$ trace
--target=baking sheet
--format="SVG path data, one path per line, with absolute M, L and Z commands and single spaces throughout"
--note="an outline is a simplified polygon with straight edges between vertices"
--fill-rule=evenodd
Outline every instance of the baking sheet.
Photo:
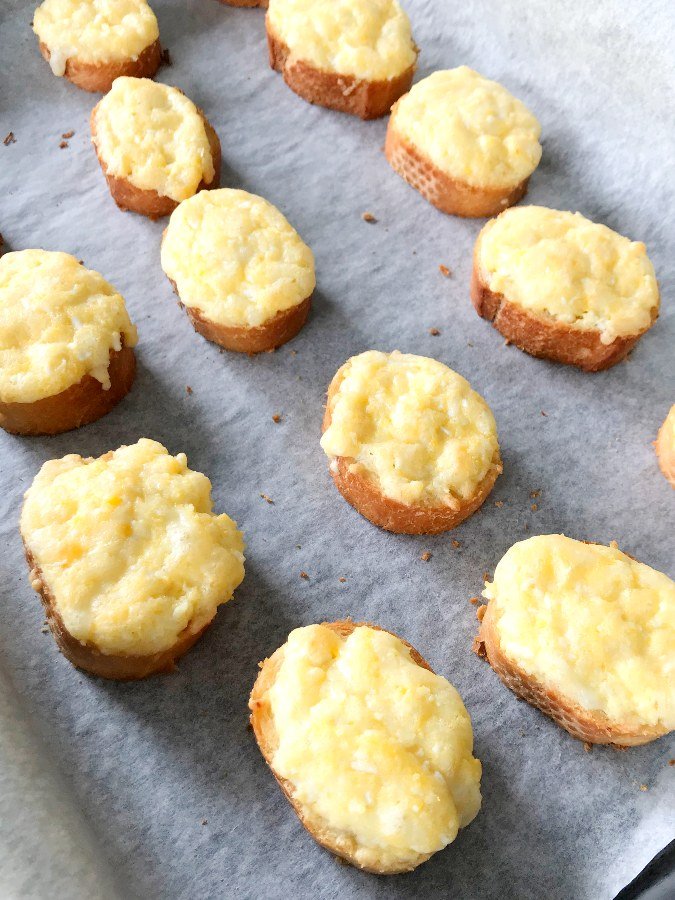
M 673 288 L 673 9 L 666 0 L 645 5 L 523 2 L 452 4 L 439 0 L 407 0 L 421 52 L 419 75 L 464 62 L 507 85 L 535 111 L 543 125 L 544 160 L 531 181 L 530 202 L 575 209 L 647 244 L 663 289 L 662 317 L 624 365 L 594 376 L 533 359 L 508 346 L 472 309 L 468 296 L 472 244 L 483 222 L 443 217 L 391 172 L 381 152 L 387 120 L 367 123 L 303 103 L 266 66 L 262 12 L 232 9 L 207 0 L 155 0 L 161 35 L 174 63 L 158 77 L 185 90 L 213 122 L 223 146 L 223 183 L 260 193 L 282 209 L 316 253 L 318 287 L 309 324 L 289 346 L 253 359 L 223 352 L 194 334 L 159 266 L 160 224 L 115 209 L 89 142 L 88 115 L 97 98 L 53 77 L 37 51 L 29 4 L 5 0 L 0 9 L 0 137 L 13 130 L 17 143 L 0 147 L 0 228 L 10 249 L 38 247 L 71 251 L 121 289 L 140 332 L 137 381 L 129 397 L 99 423 L 55 438 L 19 438 L 0 433 L 0 753 L 0 886 L 3 897 L 87 897 L 392 898 L 611 898 L 674 835 L 673 744 L 667 739 L 624 753 L 598 748 L 589 753 L 534 709 L 518 701 L 470 650 L 477 623 L 470 599 L 513 541 L 542 531 L 619 544 L 622 549 L 673 575 L 674 494 L 658 470 L 651 443 L 675 396 Z M 449 848 L 409 875 L 382 880 L 338 864 L 305 834 L 262 761 L 247 725 L 246 703 L 258 661 L 278 646 L 294 626 L 350 615 L 378 623 L 404 636 L 459 689 L 473 718 L 477 753 L 484 766 L 482 812 Z M 106 682 L 78 672 L 58 654 L 28 581 L 17 528 L 21 497 L 43 460 L 73 452 L 94 456 L 145 435 L 159 440 L 211 477 L 216 508 L 234 516 L 248 543 L 246 581 L 175 674 L 129 685 Z M 464 374 L 491 404 L 499 427 L 505 469 L 484 509 L 451 534 L 430 538 L 386 535 L 357 515 L 334 490 L 318 443 L 325 387 L 346 357 L 372 347 L 432 355 Z

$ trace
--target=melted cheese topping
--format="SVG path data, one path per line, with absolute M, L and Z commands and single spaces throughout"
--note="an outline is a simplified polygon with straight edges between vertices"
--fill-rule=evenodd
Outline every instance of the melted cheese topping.
M 80 62 L 105 64 L 114 61 L 131 59 L 136 60 L 141 53 L 158 39 L 159 33 L 156 17 L 145 0 L 45 0 L 34 12 L 33 29 L 40 41 L 50 50 L 50 65 L 54 74 L 60 76 L 65 75 L 66 63 L 70 58 Z
M 181 201 L 193 195 L 202 181 L 208 184 L 213 180 L 215 172 L 213 159 L 204 122 L 196 106 L 178 89 L 143 78 L 119 77 L 94 109 L 92 123 L 92 139 L 108 174 L 128 180 L 139 189 L 155 191 L 176 201 Z
M 268 694 L 279 743 L 271 762 L 276 772 L 293 783 L 297 799 L 331 829 L 352 835 L 358 845 L 356 856 L 360 864 L 416 862 L 416 854 L 431 854 L 453 841 L 459 829 L 473 820 L 480 807 L 480 762 L 472 756 L 473 738 L 470 718 L 456 689 L 444 679 L 413 663 L 407 647 L 395 636 L 362 625 L 344 639 L 325 626 L 313 625 L 292 631 L 282 650 L 281 667 Z
M 407 354 L 369 351 L 349 359 L 336 376 L 338 388 L 329 402 L 331 421 L 321 440 L 321 446 L 329 457 L 346 457 L 353 461 L 349 469 L 373 481 L 385 496 L 408 505 L 459 506 L 459 500 L 471 498 L 495 461 L 499 450 L 495 420 L 488 405 L 463 377 L 436 360 Z
M 137 339 L 136 329 L 130 322 L 122 296 L 98 273 L 87 269 L 70 254 L 40 250 L 26 250 L 4 254 L 0 260 L 0 400 L 4 403 L 30 403 L 59 393 L 79 382 L 86 374 L 96 378 L 106 390 L 110 388 L 108 368 L 111 351 L 135 346 Z
M 229 326 L 258 326 L 311 296 L 316 283 L 313 254 L 279 210 L 262 198 L 241 190 L 222 189 L 202 192 L 178 206 L 171 216 L 162 244 L 161 261 L 165 273 L 175 283 L 181 300 L 185 305 L 202 311 L 209 320 Z
M 489 600 L 502 651 L 530 675 L 586 709 L 605 713 L 612 721 L 630 725 L 662 726 L 669 730 L 675 728 L 675 583 L 662 573 L 632 559 L 613 546 L 590 545 L 559 535 L 542 535 L 514 544 L 499 562 L 492 583 L 486 583 L 484 595 Z
M 476 262 L 490 289 L 528 310 L 580 329 L 600 331 L 600 341 L 608 346 L 618 337 L 638 334 L 648 329 L 659 306 L 659 292 L 654 270 L 643 243 L 631 241 L 603 225 L 594 223 L 577 213 L 565 212 L 534 206 L 508 209 L 484 227 L 477 244 Z
M 185 453 L 172 457 L 160 443 L 142 438 L 136 445 L 124 446 L 97 459 L 71 455 L 45 463 L 27 492 L 21 518 L 21 532 L 51 592 L 66 629 L 81 642 L 89 642 L 106 654 L 147 655 L 170 649 L 187 627 L 193 634 L 211 621 L 219 605 L 228 601 L 244 576 L 243 538 L 228 515 L 213 515 L 209 478 L 188 468 Z
M 412 39 L 409 19 L 396 0 L 298 0 L 270 0 L 267 21 L 275 36 L 289 48 L 291 61 L 302 60 L 321 70 L 372 81 L 393 79 L 415 64 L 418 52 Z
M 530 176 L 539 163 L 542 151 L 539 141 L 541 130 L 539 122 L 524 104 L 498 83 L 487 79 L 464 65 L 451 70 L 438 71 L 414 85 L 393 107 L 391 127 L 419 150 L 437 167 L 454 179 L 476 187 L 501 188 L 515 186 Z
M 656 443 L 656 448 L 661 469 L 671 483 L 675 488 L 675 405 L 673 405 L 659 430 Z

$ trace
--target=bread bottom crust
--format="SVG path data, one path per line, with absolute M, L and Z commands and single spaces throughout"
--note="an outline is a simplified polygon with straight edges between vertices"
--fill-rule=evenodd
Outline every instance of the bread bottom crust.
M 477 654 L 486 658 L 503 683 L 517 695 L 546 714 L 576 739 L 593 744 L 608 744 L 623 748 L 648 743 L 667 733 L 666 729 L 649 726 L 637 727 L 618 722 L 614 722 L 600 711 L 587 710 L 554 689 L 547 688 L 534 677 L 528 674 L 502 651 L 497 630 L 492 619 L 490 602 L 488 602 L 473 649 Z
M 99 153 L 95 140 L 96 134 L 96 106 L 90 115 L 90 127 L 96 153 L 111 194 L 118 208 L 124 211 L 133 211 L 154 220 L 171 214 L 181 202 L 151 190 L 138 188 L 128 179 L 114 176 L 109 173 L 104 159 Z M 221 146 L 218 136 L 201 109 L 197 109 L 204 124 L 213 159 L 214 175 L 210 183 L 202 180 L 197 187 L 195 194 L 202 190 L 218 188 L 220 183 L 221 165 Z
M 315 840 L 326 849 L 355 867 L 380 875 L 390 875 L 410 871 L 430 858 L 430 854 L 424 855 L 420 854 L 414 864 L 382 866 L 375 863 L 366 865 L 358 863 L 355 855 L 359 845 L 350 833 L 334 831 L 323 821 L 312 817 L 303 807 L 301 802 L 296 798 L 293 783 L 281 776 L 273 769 L 272 760 L 279 744 L 271 708 L 267 700 L 267 695 L 277 676 L 282 660 L 281 647 L 271 657 L 260 663 L 260 670 L 250 696 L 249 705 L 251 712 L 250 720 L 259 749 L 283 792 L 295 811 L 301 823 Z M 378 630 L 387 631 L 369 623 L 344 620 L 330 623 L 321 623 L 345 638 L 356 628 L 362 625 Z M 433 671 L 421 655 L 405 640 L 399 638 L 410 651 L 411 658 L 420 667 Z
M 612 367 L 624 359 L 647 329 L 637 334 L 618 338 L 609 345 L 601 343 L 599 331 L 576 328 L 567 324 L 535 315 L 498 293 L 493 293 L 483 280 L 478 265 L 474 260 L 470 291 L 472 303 L 480 316 L 492 322 L 493 326 L 510 342 L 531 355 L 578 367 L 585 371 L 596 372 Z M 657 317 L 655 313 L 649 328 Z
M 221 4 L 234 7 L 247 8 L 267 8 L 269 0 L 218 0 Z
M 135 60 L 131 58 L 103 63 L 93 63 L 80 61 L 76 58 L 69 58 L 66 62 L 64 77 L 80 88 L 86 91 L 106 93 L 111 89 L 113 81 L 119 76 L 146 77 L 152 77 L 160 67 L 162 50 L 158 39 L 143 50 Z M 46 44 L 40 41 L 39 46 L 42 56 L 49 62 L 51 55 L 50 50 Z
M 387 114 L 395 101 L 410 89 L 415 69 L 414 65 L 392 79 L 372 81 L 349 75 L 341 75 L 319 69 L 307 61 L 292 59 L 288 46 L 275 35 L 266 16 L 266 26 L 270 66 L 281 73 L 288 87 L 308 102 L 360 117 L 365 120 L 378 118 Z
M 675 488 L 675 445 L 670 437 L 671 431 L 669 424 L 666 419 L 660 428 L 655 443 L 655 449 L 660 468 L 662 472 L 671 485 Z
M 389 121 L 385 142 L 385 155 L 392 168 L 410 185 L 422 194 L 425 199 L 444 213 L 464 217 L 491 217 L 516 203 L 526 194 L 529 178 L 514 186 L 502 188 L 476 187 L 451 177 L 439 168 L 421 152 L 396 131 L 393 115 Z
M 92 644 L 80 642 L 66 628 L 56 606 L 54 598 L 30 549 L 24 540 L 25 555 L 30 571 L 30 580 L 33 587 L 40 596 L 50 629 L 60 651 L 75 667 L 104 678 L 121 681 L 137 680 L 156 674 L 172 672 L 176 667 L 176 660 L 189 650 L 209 626 L 210 622 L 194 632 L 189 625 L 179 636 L 175 644 L 167 650 L 154 654 L 142 656 L 104 654 Z
M 136 364 L 134 350 L 124 346 L 118 351 L 111 351 L 108 370 L 111 388 L 104 390 L 101 382 L 88 374 L 75 384 L 60 393 L 29 403 L 0 403 L 0 427 L 11 434 L 32 435 L 53 435 L 74 429 L 97 420 L 110 411 L 129 391 L 134 381 Z

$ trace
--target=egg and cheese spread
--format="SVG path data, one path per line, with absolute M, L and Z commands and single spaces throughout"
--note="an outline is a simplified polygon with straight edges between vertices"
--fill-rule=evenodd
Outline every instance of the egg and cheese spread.
M 87 269 L 70 254 L 33 249 L 7 253 L 0 258 L 0 401 L 4 403 L 31 403 L 59 393 L 77 383 L 86 375 L 96 378 L 106 390 L 110 388 L 108 365 L 111 351 L 134 346 L 137 340 L 136 328 L 131 323 L 122 297 L 98 272 Z
M 45 0 L 34 12 L 33 29 L 40 41 L 50 52 L 49 62 L 54 74 L 60 76 L 65 74 L 66 64 L 69 59 L 75 59 L 79 62 L 103 65 L 110 62 L 129 59 L 136 60 L 146 48 L 153 44 L 160 36 L 155 15 L 145 0 Z
M 337 390 L 328 402 L 332 421 L 321 438 L 321 446 L 329 457 L 349 458 L 351 470 L 373 481 L 386 497 L 404 504 L 459 507 L 459 501 L 471 498 L 498 458 L 499 450 L 495 420 L 488 405 L 463 377 L 436 360 L 408 354 L 368 351 L 348 360 L 336 376 Z
M 299 304 L 313 293 L 315 285 L 314 255 L 279 210 L 262 198 L 241 190 L 221 189 L 202 192 L 179 205 L 172 214 L 162 243 L 161 262 L 164 271 L 175 284 L 182 303 L 189 307 L 198 308 L 210 321 L 229 326 L 255 327 L 262 324 L 281 312 Z
M 490 602 L 490 612 L 503 654 L 516 662 L 525 672 L 587 710 L 603 712 L 610 720 L 630 726 L 637 724 L 675 729 L 675 584 L 669 577 L 627 556 L 614 546 L 591 545 L 554 534 L 534 537 L 514 544 L 498 563 L 492 583 L 486 583 L 484 595 Z
M 657 452 L 661 468 L 664 473 L 670 482 L 675 486 L 675 405 L 673 405 L 659 430 L 656 445 Z
M 211 621 L 219 604 L 227 602 L 244 577 L 243 538 L 230 517 L 213 514 L 209 478 L 188 468 L 185 453 L 171 456 L 160 443 L 142 438 L 136 445 L 124 446 L 93 460 L 74 455 L 46 462 L 27 491 L 21 517 L 21 532 L 68 632 L 81 642 L 89 642 L 105 654 L 146 656 L 171 648 L 187 627 L 193 634 Z
M 499 188 L 515 186 L 529 177 L 539 163 L 542 151 L 539 141 L 541 130 L 539 122 L 526 106 L 501 85 L 482 76 L 465 65 L 454 69 L 438 71 L 414 85 L 395 105 L 392 111 L 391 127 L 409 143 L 413 145 L 438 168 L 454 179 L 479 188 Z
M 472 756 L 473 738 L 470 718 L 456 689 L 443 678 L 413 663 L 408 649 L 396 636 L 360 625 L 345 639 L 324 625 L 313 625 L 292 631 L 282 651 L 282 663 L 268 695 L 279 744 L 271 762 L 276 773 L 293 783 L 295 798 L 334 831 L 351 833 L 358 844 L 357 859 L 366 865 L 374 853 L 379 863 L 415 862 L 417 854 L 431 854 L 453 841 L 459 829 L 473 820 L 480 807 L 481 763 Z
M 119 77 L 94 110 L 92 126 L 92 139 L 108 174 L 125 179 L 141 190 L 153 190 L 158 194 L 179 202 L 193 195 L 203 180 L 207 185 L 213 180 L 215 172 L 212 154 L 204 122 L 195 104 L 178 89 L 145 78 Z
M 599 330 L 602 344 L 609 345 L 617 338 L 640 333 L 648 329 L 659 306 L 659 292 L 654 270 L 642 242 L 634 242 L 603 225 L 592 222 L 580 214 L 533 206 L 508 209 L 486 225 L 480 235 L 477 247 L 476 263 L 489 288 L 529 311 L 584 330 Z
M 267 16 L 267 22 L 274 35 L 289 48 L 291 61 L 300 60 L 310 63 L 320 70 L 372 81 L 388 80 L 396 77 L 415 65 L 417 53 L 412 37 L 409 19 L 396 0 L 297 0 L 270 0 Z

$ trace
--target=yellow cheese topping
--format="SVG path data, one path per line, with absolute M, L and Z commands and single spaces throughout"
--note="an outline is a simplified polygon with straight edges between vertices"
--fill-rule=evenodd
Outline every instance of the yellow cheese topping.
M 313 254 L 279 210 L 262 198 L 241 190 L 222 189 L 205 191 L 180 204 L 172 214 L 162 243 L 161 262 L 165 273 L 175 284 L 183 305 L 200 309 L 210 321 L 231 326 L 258 326 L 309 297 L 316 286 Z
M 270 0 L 267 21 L 274 35 L 289 48 L 291 63 L 298 60 L 305 61 L 324 71 L 371 81 L 388 80 L 398 76 L 415 64 L 418 53 L 412 38 L 409 19 L 396 0 Z
M 470 498 L 495 462 L 499 451 L 495 420 L 488 405 L 463 377 L 436 360 L 408 354 L 368 351 L 348 360 L 336 377 L 338 388 L 329 403 L 331 422 L 320 442 L 328 457 L 345 457 L 352 460 L 351 470 L 373 481 L 385 496 L 405 504 L 458 507 L 460 500 Z
M 281 667 L 268 694 L 279 744 L 271 763 L 276 772 L 293 783 L 296 798 L 329 828 L 353 836 L 357 844 L 356 858 L 361 865 L 416 862 L 416 854 L 431 854 L 453 841 L 459 829 L 473 820 L 480 807 L 481 763 L 472 756 L 473 738 L 470 718 L 456 689 L 444 679 L 415 664 L 402 641 L 388 633 L 360 625 L 345 639 L 323 625 L 313 625 L 292 631 L 283 650 Z
M 637 334 L 649 328 L 659 305 L 659 292 L 654 270 L 643 243 L 631 241 L 603 225 L 592 222 L 578 213 L 566 212 L 535 206 L 526 206 L 507 210 L 483 228 L 477 245 L 476 262 L 490 289 L 532 312 L 584 330 L 599 330 L 602 344 L 610 344 L 618 337 Z
M 541 130 L 539 122 L 523 103 L 497 82 L 487 79 L 465 65 L 451 70 L 438 71 L 414 85 L 393 107 L 391 125 L 403 137 L 412 144 L 438 168 L 454 179 L 476 187 L 497 188 L 515 186 L 530 176 L 539 163 L 542 151 L 539 141 Z
M 110 90 L 101 100 L 93 112 L 92 139 L 108 174 L 128 180 L 139 189 L 155 191 L 176 201 L 181 201 L 193 195 L 201 182 L 210 183 L 214 177 L 214 163 L 203 119 L 194 103 L 176 88 L 143 78 L 118 77 Z
M 130 322 L 122 296 L 98 273 L 87 269 L 70 254 L 40 250 L 25 250 L 5 254 L 0 259 L 0 401 L 4 403 L 30 403 L 60 393 L 78 382 L 87 374 L 97 379 L 107 391 L 110 387 L 108 368 L 110 351 L 135 346 L 137 339 L 136 329 Z
M 21 517 L 21 531 L 68 631 L 81 642 L 90 642 L 105 654 L 148 655 L 170 649 L 186 628 L 195 633 L 212 620 L 218 605 L 227 602 L 244 577 L 244 542 L 234 522 L 226 515 L 213 515 L 209 478 L 188 468 L 185 453 L 172 457 L 160 443 L 142 438 L 136 445 L 124 446 L 97 459 L 70 455 L 44 464 L 26 494 Z
M 604 712 L 613 721 L 628 725 L 675 727 L 675 583 L 664 574 L 634 560 L 616 548 L 580 542 L 561 535 L 542 535 L 514 544 L 496 566 L 493 582 L 487 584 L 483 595 L 489 599 L 503 653 L 546 687 L 554 689 L 587 710 Z
M 55 75 L 60 76 L 64 75 L 68 58 L 85 63 L 100 64 L 129 59 L 136 60 L 141 53 L 158 39 L 159 33 L 156 17 L 145 0 L 45 0 L 34 12 L 33 29 L 40 41 L 50 50 L 50 65 Z

